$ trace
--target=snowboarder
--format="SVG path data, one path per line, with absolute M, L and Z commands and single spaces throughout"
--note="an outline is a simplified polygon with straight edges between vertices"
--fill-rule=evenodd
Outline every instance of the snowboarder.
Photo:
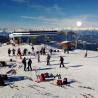
M 24 66 L 24 71 L 26 71 L 26 58 L 24 57 L 22 61 L 22 62 Z
M 47 65 L 50 65 L 50 55 L 48 53 L 47 58 Z
M 63 67 L 65 67 L 64 64 L 64 59 L 61 55 L 60 58 L 60 68 L 62 64 Z
M 8 52 L 9 57 L 11 53 L 11 49 L 9 47 Z
M 14 47 L 12 50 L 13 56 L 15 56 L 16 49 L 15 51 Z
M 32 66 L 31 68 L 32 60 L 30 58 L 28 61 L 28 68 L 27 66 L 28 70 L 29 72 L 31 70 L 32 72 Z

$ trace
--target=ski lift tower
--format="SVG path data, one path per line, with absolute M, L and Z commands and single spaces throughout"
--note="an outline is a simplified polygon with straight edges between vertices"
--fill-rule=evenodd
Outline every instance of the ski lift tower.
M 81 21 L 77 21 L 76 23 L 77 29 L 79 31 L 79 29 L 82 25 L 82 22 Z M 77 50 L 78 41 L 79 37 L 78 34 L 79 32 L 77 32 L 76 33 L 76 43 L 75 47 Z

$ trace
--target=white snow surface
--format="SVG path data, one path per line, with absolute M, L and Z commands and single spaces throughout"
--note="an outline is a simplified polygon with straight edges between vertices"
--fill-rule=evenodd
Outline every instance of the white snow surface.
M 25 78 L 22 80 L 10 82 L 13 83 L 3 87 L 0 87 L 0 98 L 98 98 L 98 52 L 96 51 L 88 51 L 88 57 L 86 58 L 84 57 L 85 51 L 86 50 L 77 50 L 71 51 L 69 54 L 65 53 L 64 55 L 63 50 L 60 50 L 60 52 L 53 53 L 53 54 L 51 57 L 51 63 L 48 67 L 46 64 L 46 57 L 45 55 L 41 55 L 41 61 L 39 64 L 37 61 L 37 56 L 32 56 L 34 55 L 28 56 L 26 56 L 27 60 L 28 58 L 32 58 L 32 68 L 35 69 L 42 69 L 37 72 L 37 73 L 34 71 L 26 71 L 26 73 L 23 69 L 23 66 L 19 57 L 12 57 L 14 56 L 9 57 L 7 53 L 8 48 L 10 47 L 11 49 L 15 48 L 16 50 L 19 48 L 23 49 L 26 48 L 30 51 L 32 51 L 30 45 L 24 44 L 26 45 L 24 45 L 15 46 L 7 45 L 0 47 L 0 60 L 4 60 L 8 62 L 11 58 L 15 60 L 17 65 L 14 69 L 16 69 L 17 74 L 9 76 L 10 77 L 25 77 L 27 76 L 33 78 L 31 79 L 35 79 L 36 78 L 36 74 L 48 72 L 49 73 L 51 73 L 55 75 L 57 74 L 61 74 L 62 78 L 67 77 L 69 82 L 70 81 L 71 81 L 70 86 L 65 86 L 65 88 L 60 87 L 55 85 L 50 84 L 54 82 L 55 81 L 43 82 L 38 83 L 33 81 L 26 78 Z M 63 56 L 64 58 L 64 62 L 66 67 L 68 67 L 68 69 L 64 68 L 59 68 L 59 62 L 60 56 Z M 12 68 L 6 67 L 1 67 L 0 70 L 0 74 L 4 74 Z M 41 46 L 37 45 L 34 45 L 34 47 L 36 51 L 40 49 Z M 89 87 L 93 89 L 82 88 L 78 86 Z M 12 88 L 10 87 L 10 85 L 15 85 L 18 87 Z M 89 97 L 84 97 L 83 94 L 88 96 Z M 19 66 L 22 66 L 20 69 Z

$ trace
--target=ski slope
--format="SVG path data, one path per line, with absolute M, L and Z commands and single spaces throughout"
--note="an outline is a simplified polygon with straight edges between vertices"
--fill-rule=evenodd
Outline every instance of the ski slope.
M 1 67 L 0 70 L 0 74 L 4 74 L 10 70 L 11 69 L 15 69 L 16 71 L 16 75 L 9 75 L 11 81 L 9 81 L 10 84 L 6 86 L 2 87 L 0 87 L 0 98 L 98 98 L 98 52 L 96 51 L 88 51 L 88 57 L 86 58 L 84 58 L 85 50 L 75 50 L 70 52 L 69 54 L 63 53 L 63 50 L 60 50 L 60 52 L 53 53 L 53 54 L 51 57 L 51 61 L 49 66 L 46 65 L 46 57 L 45 55 L 41 55 L 41 61 L 39 64 L 37 61 L 37 56 L 32 55 L 28 56 L 26 56 L 27 60 L 28 58 L 32 58 L 32 68 L 35 69 L 39 69 L 36 73 L 33 69 L 33 71 L 28 71 L 24 72 L 23 67 L 23 66 L 20 59 L 17 56 L 13 57 L 14 56 L 9 57 L 7 53 L 7 49 L 9 48 L 13 49 L 13 46 L 9 45 L 5 45 L 5 46 L 0 47 L 0 60 L 4 60 L 10 63 L 9 60 L 12 59 L 16 61 L 17 62 L 14 62 L 17 66 L 13 68 L 14 67 L 8 68 L 10 67 Z M 46 72 L 51 73 L 55 75 L 57 74 L 61 74 L 62 78 L 67 77 L 69 82 L 70 82 L 70 86 L 58 87 L 60 86 L 53 85 L 51 84 L 55 81 L 43 82 L 38 83 L 27 78 L 28 77 L 33 78 L 31 79 L 36 80 L 36 74 L 44 73 Z M 60 56 L 63 56 L 64 58 L 64 62 L 66 67 L 68 67 L 68 69 L 64 68 L 59 68 L 59 62 Z M 26 45 L 22 45 L 14 47 L 16 50 L 20 47 L 22 51 L 25 47 L 26 48 L 30 51 L 32 51 L 30 45 L 24 44 Z M 34 46 L 36 52 L 38 50 L 42 47 L 39 45 Z M 47 51 L 48 53 L 48 49 L 52 47 L 47 46 Z M 87 97 L 84 96 L 86 95 Z

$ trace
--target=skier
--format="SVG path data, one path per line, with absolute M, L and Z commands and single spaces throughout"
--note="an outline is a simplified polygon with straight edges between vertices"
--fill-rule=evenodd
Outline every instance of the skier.
M 21 54 L 21 52 L 20 48 L 18 48 L 17 53 L 17 55 Z
M 63 67 L 65 67 L 64 64 L 64 59 L 61 55 L 60 58 L 60 68 L 62 64 Z
M 32 60 L 30 58 L 28 61 L 28 71 L 30 71 L 31 70 L 32 72 L 32 66 L 31 68 Z
M 9 57 L 11 53 L 11 49 L 9 47 L 8 52 Z
M 15 51 L 16 51 L 13 47 L 12 52 L 14 57 L 15 55 Z
M 22 61 L 22 62 L 24 66 L 24 71 L 26 71 L 26 58 L 24 57 Z
M 17 55 L 21 56 L 20 57 L 21 60 L 22 58 L 21 54 L 22 56 L 20 48 L 18 48 Z
M 23 51 L 23 55 L 25 56 L 26 55 L 28 50 L 25 48 Z
M 32 45 L 32 51 L 34 51 L 34 47 Z
M 46 50 L 44 46 L 43 51 L 43 55 L 45 55 L 46 54 Z
M 49 51 L 52 56 L 52 54 L 53 50 L 51 48 Z
M 50 65 L 50 55 L 48 53 L 47 58 L 47 65 Z
M 38 58 L 38 62 L 40 62 L 40 55 L 39 50 L 37 54 Z

